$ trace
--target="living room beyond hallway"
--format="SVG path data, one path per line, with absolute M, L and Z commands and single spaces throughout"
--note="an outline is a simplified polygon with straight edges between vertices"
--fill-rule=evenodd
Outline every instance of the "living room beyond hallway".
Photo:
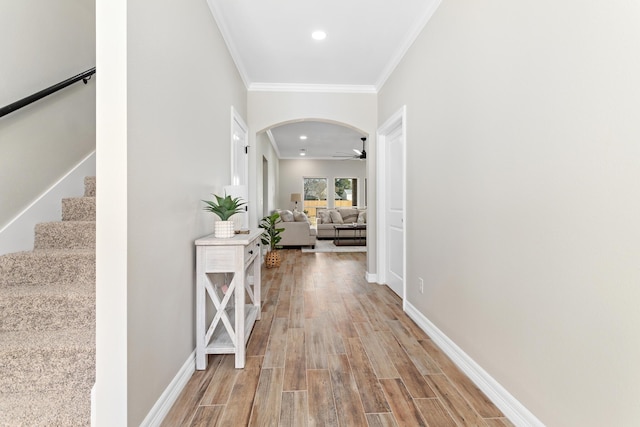
M 248 344 L 245 369 L 234 369 L 234 355 L 209 355 L 208 370 L 195 372 L 164 421 L 163 426 L 304 426 L 308 425 L 349 426 L 409 425 L 416 426 L 512 426 L 501 413 L 402 310 L 401 301 L 388 287 L 365 282 L 366 253 L 303 253 L 298 250 L 282 250 L 283 260 L 279 268 L 262 269 L 263 306 L 261 320 L 257 321 Z

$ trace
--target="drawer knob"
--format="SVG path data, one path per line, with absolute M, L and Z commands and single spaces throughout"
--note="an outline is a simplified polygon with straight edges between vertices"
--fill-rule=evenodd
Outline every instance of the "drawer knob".
M 248 254 L 249 252 L 249 254 L 253 254 L 253 250 L 249 250 Z

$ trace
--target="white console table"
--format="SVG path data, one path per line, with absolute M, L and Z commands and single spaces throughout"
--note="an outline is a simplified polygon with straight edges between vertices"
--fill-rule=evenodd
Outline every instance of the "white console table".
M 245 367 L 245 352 L 246 344 L 255 321 L 260 319 L 261 305 L 260 301 L 261 275 L 260 237 L 263 230 L 259 229 L 246 234 L 237 234 L 233 238 L 223 239 L 215 238 L 213 234 L 196 240 L 196 370 L 206 370 L 208 354 L 235 354 L 235 368 Z M 207 297 L 213 305 L 212 313 L 207 313 Z M 249 297 L 249 303 L 245 304 L 245 290 Z M 227 283 L 226 277 L 231 275 L 232 279 Z M 213 316 L 208 326 L 206 321 Z

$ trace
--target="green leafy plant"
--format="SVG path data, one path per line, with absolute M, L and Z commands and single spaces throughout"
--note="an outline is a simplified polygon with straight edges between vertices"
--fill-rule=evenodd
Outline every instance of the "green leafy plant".
M 208 205 L 204 207 L 204 210 L 214 213 L 223 221 L 228 221 L 230 217 L 237 213 L 243 212 L 242 206 L 246 204 L 239 198 L 233 198 L 229 195 L 225 194 L 225 198 L 214 194 L 216 201 L 210 201 L 204 200 L 202 201 Z
M 274 212 L 273 214 L 264 217 L 260 220 L 259 227 L 264 229 L 261 238 L 262 244 L 268 246 L 270 250 L 274 250 L 281 239 L 280 233 L 285 230 L 282 228 L 277 228 L 276 225 L 282 221 L 278 212 Z

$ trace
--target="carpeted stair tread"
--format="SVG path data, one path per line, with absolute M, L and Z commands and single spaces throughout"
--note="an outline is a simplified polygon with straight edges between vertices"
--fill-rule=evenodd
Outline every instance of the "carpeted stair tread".
M 85 388 L 89 391 L 95 381 L 95 334 L 91 327 L 81 329 L 69 329 L 57 331 L 31 332 L 4 332 L 0 333 L 0 388 L 1 393 L 30 392 L 65 390 L 71 388 Z
M 88 284 L 95 286 L 95 249 L 83 249 L 61 250 L 42 250 L 12 253 L 0 256 L 0 287 L 24 284 L 75 283 L 79 285 Z
M 56 222 L 49 222 L 37 224 L 35 228 L 34 250 L 49 249 L 95 249 L 96 233 L 96 225 L 94 221 L 60 221 Z
M 88 286 L 78 286 L 74 284 L 48 284 L 46 285 L 18 285 L 10 287 L 0 287 L 0 332 L 13 331 L 45 331 L 58 330 L 66 328 L 93 328 L 95 324 L 95 288 Z
M 85 187 L 84 196 L 87 197 L 95 197 L 96 195 L 96 176 L 88 176 L 84 178 L 84 189 Z
M 96 221 L 96 197 L 76 197 L 74 198 L 66 198 L 62 199 L 62 221 Z
M 7 427 L 84 427 L 90 425 L 91 411 L 91 403 L 90 390 L 82 389 L 70 389 L 63 391 L 42 392 L 35 395 L 31 393 L 0 393 L 0 426 Z

